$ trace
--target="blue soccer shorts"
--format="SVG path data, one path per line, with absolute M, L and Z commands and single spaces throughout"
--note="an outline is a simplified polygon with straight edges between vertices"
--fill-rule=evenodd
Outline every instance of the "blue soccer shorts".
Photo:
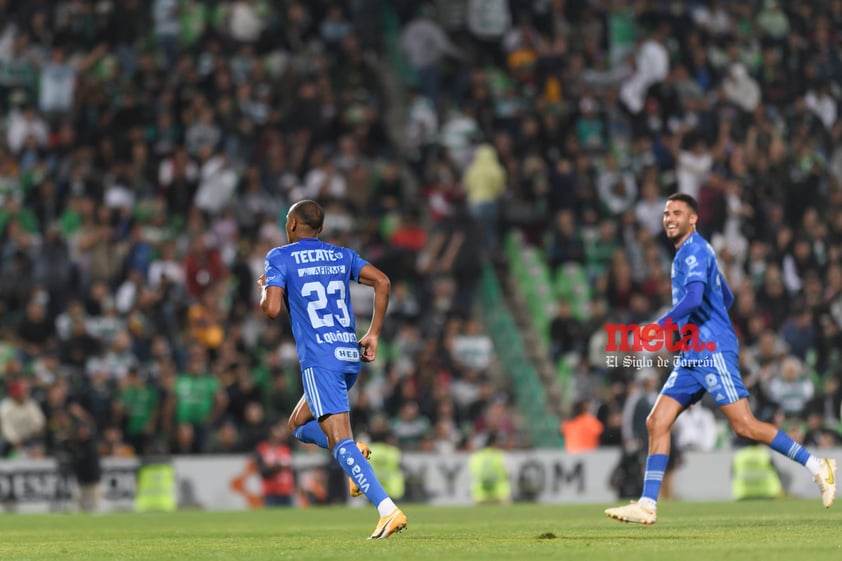
M 348 392 L 354 386 L 360 372 L 350 373 L 339 372 L 318 368 L 310 367 L 302 371 L 302 383 L 304 394 L 313 417 L 317 420 L 326 415 L 341 413 L 350 411 Z
M 665 382 L 661 392 L 679 402 L 682 406 L 687 407 L 700 400 L 705 392 L 709 392 L 719 407 L 733 403 L 749 395 L 743 383 L 738 366 L 737 352 L 715 352 L 705 358 L 692 362 L 688 362 L 678 359 L 678 365 Z

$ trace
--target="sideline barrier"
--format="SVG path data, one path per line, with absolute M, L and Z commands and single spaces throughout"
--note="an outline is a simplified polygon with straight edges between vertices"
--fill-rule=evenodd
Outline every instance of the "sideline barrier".
M 537 449 L 507 453 L 506 460 L 510 473 L 513 498 L 550 504 L 589 503 L 611 504 L 618 500 L 607 482 L 619 458 L 619 450 L 609 449 L 574 456 L 558 450 Z M 250 508 L 249 498 L 260 491 L 259 480 L 248 468 L 252 456 L 212 456 L 173 457 L 179 507 L 212 510 L 244 510 Z M 40 513 L 76 509 L 71 499 L 75 484 L 49 460 L 13 460 L 0 462 L 0 505 L 7 512 Z M 406 480 L 406 494 L 401 503 L 418 502 L 439 505 L 470 505 L 469 454 L 434 454 L 404 453 L 401 462 Z M 699 501 L 731 501 L 731 475 L 732 451 L 707 453 L 689 452 L 684 454 L 684 465 L 675 472 L 675 490 L 678 500 Z M 133 507 L 139 462 L 133 459 L 105 459 L 101 511 L 131 511 Z M 772 458 L 780 472 L 786 494 L 819 500 L 818 492 L 807 470 L 775 453 Z M 328 465 L 329 455 L 320 453 L 294 456 L 293 464 L 301 479 Z M 842 448 L 822 450 L 821 455 L 842 459 Z

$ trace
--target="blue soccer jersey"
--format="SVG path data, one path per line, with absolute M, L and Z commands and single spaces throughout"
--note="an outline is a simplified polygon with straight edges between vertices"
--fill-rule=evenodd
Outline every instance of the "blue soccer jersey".
M 715 252 L 708 242 L 694 231 L 682 244 L 677 251 L 673 261 L 671 273 L 672 283 L 672 298 L 674 306 L 685 297 L 689 284 L 697 282 L 704 283 L 702 302 L 690 315 L 679 321 L 679 328 L 683 329 L 688 324 L 695 325 L 698 330 L 698 339 L 705 344 L 714 343 L 715 349 L 694 350 L 690 349 L 682 352 L 682 358 L 688 361 L 703 360 L 714 352 L 737 352 L 739 346 L 736 334 L 732 326 L 724 300 L 723 287 L 726 282 L 719 269 Z
M 349 283 L 351 279 L 358 281 L 361 269 L 368 263 L 351 249 L 335 246 L 313 238 L 307 238 L 285 246 L 274 248 L 267 255 L 265 261 L 266 286 L 276 286 L 284 289 L 284 301 L 290 315 L 291 325 L 302 370 L 313 368 L 348 373 L 357 373 L 360 369 L 360 354 L 356 336 L 355 323 L 349 292 Z

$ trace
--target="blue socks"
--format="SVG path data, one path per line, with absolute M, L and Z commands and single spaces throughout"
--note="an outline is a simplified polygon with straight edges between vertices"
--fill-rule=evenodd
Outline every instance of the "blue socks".
M 650 501 L 653 506 L 657 501 L 664 474 L 668 460 L 668 455 L 664 454 L 654 454 L 647 457 L 646 468 L 644 479 L 644 485 L 641 498 Z
M 336 444 L 332 451 L 333 455 L 347 475 L 356 482 L 362 492 L 375 507 L 379 506 L 388 496 L 375 476 L 371 466 L 351 439 L 344 439 Z
M 647 457 L 643 491 L 640 500 L 654 507 L 657 501 L 669 456 L 665 454 L 654 454 Z M 782 430 L 778 430 L 777 434 L 769 445 L 775 451 L 801 464 L 809 467 L 808 462 L 812 455 L 800 445 L 785 434 Z
M 294 437 L 305 443 L 315 444 L 322 448 L 327 449 L 328 447 L 328 441 L 327 437 L 320 427 L 316 420 L 312 420 L 296 428 L 293 432 Z
M 668 454 L 654 454 L 647 457 L 643 491 L 640 499 L 653 506 L 657 501 L 668 459 Z M 803 465 L 808 465 L 808 461 L 811 457 L 810 453 L 784 433 L 782 430 L 778 430 L 777 434 L 769 445 L 775 451 Z
M 779 429 L 775 437 L 769 445 L 775 451 L 805 466 L 810 457 L 810 453 L 805 450 L 802 446 L 793 440 L 781 430 Z

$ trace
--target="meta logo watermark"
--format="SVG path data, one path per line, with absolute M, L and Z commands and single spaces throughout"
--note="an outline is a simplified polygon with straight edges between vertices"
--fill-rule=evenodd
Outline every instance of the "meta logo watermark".
M 637 324 L 606 324 L 605 328 L 608 337 L 605 347 L 606 352 L 658 352 L 665 349 L 670 352 L 705 351 L 714 352 L 717 347 L 715 342 L 702 340 L 697 326 L 689 323 L 680 328 L 668 318 L 663 326 L 653 323 L 641 325 Z M 677 332 L 680 337 L 674 337 Z
M 714 341 L 703 341 L 698 326 L 688 323 L 681 327 L 668 318 L 662 327 L 656 323 L 644 324 L 605 324 L 607 338 L 605 349 L 607 353 L 657 353 L 664 351 L 671 353 L 685 353 L 689 351 L 702 352 L 706 351 L 712 353 L 718 348 Z M 608 367 L 633 367 L 640 368 L 656 366 L 667 366 L 671 363 L 662 357 L 657 357 L 657 362 L 647 357 L 620 356 L 608 354 L 606 358 Z M 677 366 L 692 362 L 687 359 L 676 356 L 672 365 Z M 699 363 L 697 358 L 692 364 Z

